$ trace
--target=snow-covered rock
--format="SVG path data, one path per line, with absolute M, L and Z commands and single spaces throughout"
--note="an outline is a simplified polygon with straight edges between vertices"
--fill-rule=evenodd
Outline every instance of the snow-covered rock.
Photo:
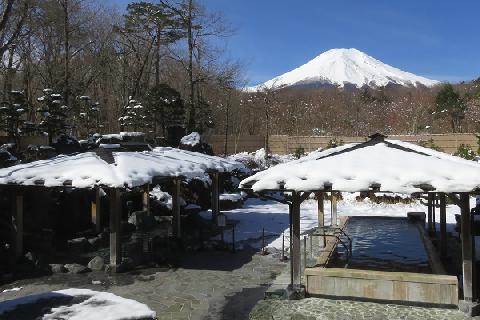
M 180 143 L 184 145 L 194 146 L 200 143 L 201 136 L 200 135 L 198 132 L 193 132 L 181 138 Z
M 305 64 L 295 69 L 257 86 L 248 88 L 249 91 L 257 91 L 263 88 L 275 88 L 304 85 L 317 85 L 322 86 L 327 85 L 333 85 L 343 87 L 346 85 L 352 85 L 359 88 L 365 85 L 375 87 L 391 84 L 413 87 L 419 86 L 419 84 L 430 87 L 440 83 L 438 81 L 425 78 L 399 69 L 386 64 L 356 49 L 352 48 L 350 49 L 331 49 L 321 54 Z

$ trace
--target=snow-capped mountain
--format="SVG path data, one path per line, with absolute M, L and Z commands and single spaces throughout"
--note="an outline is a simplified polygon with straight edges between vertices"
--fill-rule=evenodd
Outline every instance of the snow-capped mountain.
M 307 63 L 295 69 L 257 86 L 248 88 L 249 91 L 256 91 L 264 87 L 269 88 L 276 88 L 294 86 L 325 86 L 334 85 L 342 87 L 346 86 L 354 86 L 358 88 L 365 86 L 377 87 L 391 84 L 414 87 L 418 85 L 433 86 L 439 83 L 439 81 L 428 79 L 399 69 L 386 64 L 356 49 L 353 48 L 349 49 L 332 49 L 325 52 L 316 57 Z

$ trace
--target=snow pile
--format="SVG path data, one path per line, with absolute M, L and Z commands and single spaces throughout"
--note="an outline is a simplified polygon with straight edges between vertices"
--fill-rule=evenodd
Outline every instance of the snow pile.
M 157 148 L 153 151 L 137 152 L 112 152 L 115 164 L 109 164 L 93 152 L 89 152 L 68 156 L 60 156 L 47 160 L 42 160 L 3 169 L 0 169 L 0 184 L 38 185 L 43 183 L 46 187 L 61 186 L 67 184 L 77 188 L 91 188 L 97 185 L 112 187 L 133 187 L 151 183 L 154 177 L 183 177 L 189 179 L 195 178 L 205 180 L 209 180 L 208 171 L 229 172 L 236 170 L 246 170 L 244 166 L 240 163 L 222 158 L 174 148 Z
M 247 89 L 250 91 L 256 91 L 264 87 L 268 88 L 290 86 L 294 85 L 325 84 L 336 85 L 343 87 L 347 84 L 351 84 L 359 88 L 365 85 L 372 86 L 385 86 L 388 84 L 395 84 L 405 86 L 412 86 L 416 87 L 419 84 L 427 86 L 433 86 L 440 83 L 438 81 L 425 78 L 399 69 L 386 64 L 356 49 L 331 49 L 321 54 L 302 66 L 268 81 L 263 84 Z
M 201 137 L 199 133 L 197 132 L 193 132 L 181 138 L 180 143 L 180 144 L 185 145 L 192 146 L 192 147 L 197 145 L 200 143 L 201 139 Z
M 244 199 L 241 193 L 224 193 L 219 195 L 219 200 L 221 201 L 225 201 L 238 202 Z
M 231 155 L 226 158 L 229 160 L 235 161 L 243 163 L 247 167 L 253 170 L 263 170 L 276 165 L 294 160 L 295 158 L 292 154 L 284 155 L 270 154 L 266 160 L 265 157 L 265 150 L 266 149 L 262 148 L 254 152 L 243 152 Z
M 172 210 L 172 205 L 173 203 L 172 196 L 167 192 L 162 191 L 160 185 L 156 185 L 149 193 L 152 197 L 170 210 Z M 184 199 L 180 197 L 180 206 L 185 206 L 186 204 L 185 200 Z
M 241 187 L 251 187 L 254 191 L 286 189 L 286 190 L 305 191 L 323 190 L 330 187 L 334 190 L 352 192 L 370 190 L 372 186 L 380 186 L 380 191 L 409 194 L 417 192 L 423 192 L 422 186 L 432 186 L 438 192 L 469 192 L 480 187 L 480 164 L 408 143 L 391 140 L 387 140 L 372 144 L 368 142 L 363 145 L 351 146 L 352 150 L 346 150 L 349 146 L 343 146 L 326 150 L 310 156 L 306 159 L 302 159 L 279 165 L 258 173 L 240 182 Z
M 50 310 L 45 310 L 42 319 L 45 320 L 64 319 L 73 320 L 95 320 L 99 319 L 106 320 L 137 319 L 154 319 L 156 316 L 156 312 L 152 310 L 147 306 L 131 299 L 126 299 L 107 292 L 101 292 L 85 289 L 67 289 L 47 293 L 32 295 L 12 300 L 5 301 L 0 304 L 0 315 L 6 312 L 15 310 L 19 306 L 35 303 L 42 300 L 46 300 L 64 297 L 86 297 L 87 299 L 79 303 L 57 307 Z

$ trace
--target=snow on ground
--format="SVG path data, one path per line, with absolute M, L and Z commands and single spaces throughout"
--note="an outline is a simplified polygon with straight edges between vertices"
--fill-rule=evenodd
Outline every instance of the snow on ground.
M 236 242 L 248 242 L 248 244 L 257 247 L 261 246 L 262 229 L 265 229 L 266 241 L 267 247 L 281 249 L 282 241 L 282 232 L 285 232 L 285 247 L 288 247 L 289 228 L 288 205 L 283 204 L 269 200 L 263 200 L 256 198 L 249 198 L 244 204 L 242 208 L 224 212 L 229 220 L 238 220 L 239 222 L 235 228 L 235 238 Z M 408 204 L 379 204 L 372 202 L 368 199 L 358 202 L 355 198 L 359 193 L 343 193 L 343 200 L 339 201 L 337 207 L 337 212 L 339 217 L 346 216 L 377 216 L 400 217 L 407 217 L 407 212 L 414 211 L 419 211 L 427 213 L 427 207 L 419 202 Z M 306 200 L 301 207 L 301 234 L 317 226 L 317 200 Z M 455 220 L 455 215 L 460 213 L 459 207 L 453 205 L 447 205 L 447 231 L 454 232 Z M 331 216 L 330 201 L 325 201 L 325 223 L 329 226 Z M 231 241 L 231 229 L 225 232 L 225 239 L 227 242 Z M 202 215 L 206 218 L 210 216 L 210 212 L 203 212 Z M 475 206 L 475 199 L 471 197 L 471 206 Z M 439 212 L 437 208 L 436 220 L 438 225 L 439 216 Z
M 68 289 L 31 295 L 12 300 L 8 300 L 0 303 L 0 315 L 6 312 L 12 311 L 21 306 L 30 304 L 45 300 L 67 297 L 86 297 L 86 300 L 72 305 L 66 305 L 46 310 L 42 318 L 44 320 L 64 319 L 73 320 L 95 320 L 99 319 L 106 320 L 136 319 L 155 318 L 157 314 L 147 306 L 131 299 L 126 299 L 107 292 L 99 292 L 87 289 Z

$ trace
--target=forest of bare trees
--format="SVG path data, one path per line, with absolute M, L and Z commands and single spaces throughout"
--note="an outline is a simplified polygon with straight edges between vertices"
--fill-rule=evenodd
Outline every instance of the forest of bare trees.
M 238 62 L 229 60 L 221 41 L 234 33 L 234 29 L 221 14 L 207 10 L 200 0 L 161 0 L 149 2 L 132 2 L 125 8 L 112 7 L 99 1 L 81 0 L 1 0 L 0 53 L 2 57 L 0 87 L 3 102 L 0 110 L 1 130 L 12 136 L 27 134 L 57 134 L 63 132 L 82 138 L 93 133 L 104 133 L 125 130 L 143 131 L 155 136 L 165 136 L 169 126 L 182 126 L 189 131 L 234 135 L 279 134 L 302 135 L 353 135 L 362 136 L 378 131 L 388 134 L 405 134 L 451 132 L 479 132 L 479 81 L 447 86 L 409 88 L 397 87 L 351 89 L 333 88 L 295 88 L 275 90 L 269 89 L 254 93 L 241 90 L 245 83 L 242 65 Z

